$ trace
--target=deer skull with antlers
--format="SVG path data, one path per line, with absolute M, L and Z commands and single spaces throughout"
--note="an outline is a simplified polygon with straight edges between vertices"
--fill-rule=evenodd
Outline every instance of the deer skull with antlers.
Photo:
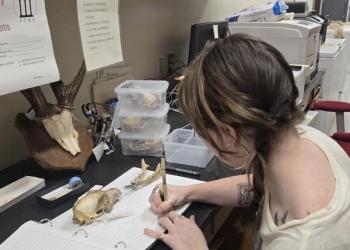
M 86 71 L 85 61 L 83 62 L 77 74 L 71 83 L 66 85 L 61 81 L 59 81 L 49 84 L 57 100 L 57 104 L 56 105 L 48 103 L 40 87 L 37 87 L 21 91 L 22 93 L 30 103 L 35 112 L 37 118 L 41 120 L 45 129 L 51 138 L 55 140 L 62 148 L 70 153 L 74 156 L 81 152 L 78 140 L 78 132 L 74 129 L 73 122 L 72 112 L 74 100 L 79 90 L 84 78 Z

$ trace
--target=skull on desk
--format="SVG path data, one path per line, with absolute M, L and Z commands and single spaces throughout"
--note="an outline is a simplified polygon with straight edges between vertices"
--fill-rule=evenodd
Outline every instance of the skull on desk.
M 119 200 L 121 195 L 121 190 L 114 188 L 105 191 L 101 190 L 95 190 L 87 192 L 85 196 L 80 199 L 74 204 L 73 211 L 73 222 L 81 225 L 88 224 L 92 223 L 95 219 L 101 216 L 106 212 L 110 212 L 112 209 L 114 204 Z

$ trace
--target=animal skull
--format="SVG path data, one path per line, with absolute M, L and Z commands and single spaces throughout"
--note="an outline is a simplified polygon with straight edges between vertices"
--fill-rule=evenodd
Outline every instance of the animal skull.
M 43 119 L 42 122 L 46 130 L 52 139 L 56 140 L 61 147 L 72 154 L 74 156 L 81 151 L 78 140 L 78 132 L 74 129 L 72 119 L 72 113 L 64 109 L 60 114 L 54 115 L 48 118 Z
M 91 223 L 98 217 L 104 214 L 104 212 L 110 212 L 112 209 L 114 204 L 119 200 L 121 195 L 121 190 L 114 188 L 112 188 L 106 191 L 98 190 L 89 191 L 85 196 L 80 199 L 74 204 L 73 211 L 73 222 L 78 223 L 82 225 Z

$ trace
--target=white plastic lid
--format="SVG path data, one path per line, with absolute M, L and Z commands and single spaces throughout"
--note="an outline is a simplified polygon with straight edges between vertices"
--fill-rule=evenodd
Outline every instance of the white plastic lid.
M 322 45 L 320 49 L 320 57 L 323 58 L 332 58 L 336 55 L 340 48 L 339 45 L 330 43 L 328 44 L 326 43 Z
M 166 115 L 169 111 L 169 104 L 167 103 L 165 103 L 162 107 L 160 112 L 159 113 L 149 112 L 140 112 L 132 110 L 123 109 L 119 111 L 119 116 L 123 117 L 127 116 L 144 117 L 162 117 Z
M 131 92 L 143 93 L 148 91 L 151 92 L 165 92 L 170 84 L 166 81 L 152 80 L 127 80 L 117 87 L 115 89 L 116 94 L 123 94 Z
M 151 139 L 149 140 L 159 139 L 163 139 L 168 135 L 170 130 L 170 125 L 166 123 L 163 129 L 160 133 L 134 133 L 122 132 L 118 135 L 120 139 L 124 139 L 139 140 L 146 140 Z

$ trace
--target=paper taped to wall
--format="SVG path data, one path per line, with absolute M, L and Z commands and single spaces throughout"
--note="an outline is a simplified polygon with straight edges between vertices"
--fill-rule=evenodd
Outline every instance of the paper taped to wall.
M 83 51 L 88 71 L 94 70 L 123 61 L 122 50 L 121 45 L 119 23 L 119 1 L 111 0 L 77 0 L 78 11 L 79 25 Z
M 59 80 L 59 74 L 53 51 L 51 38 L 45 10 L 45 4 L 44 0 L 26 0 L 20 1 L 2 0 L 0 6 L 0 35 L 1 39 L 0 44 L 0 95 L 2 95 L 21 90 L 57 81 Z

